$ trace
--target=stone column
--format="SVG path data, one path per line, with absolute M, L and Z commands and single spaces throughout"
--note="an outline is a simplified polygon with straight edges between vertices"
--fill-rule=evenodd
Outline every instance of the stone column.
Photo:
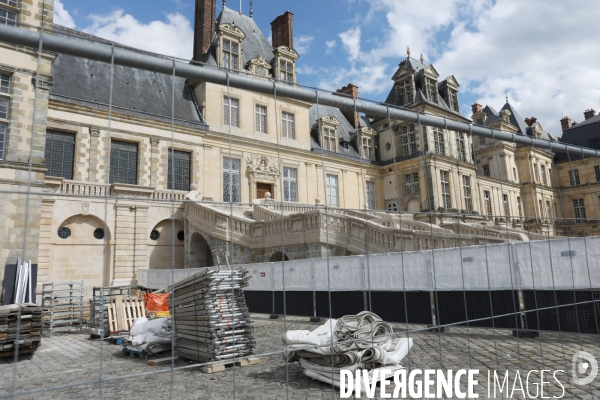
M 98 167 L 100 162 L 99 158 L 100 158 L 101 151 L 100 147 L 102 144 L 100 138 L 100 129 L 93 127 L 89 127 L 90 139 L 90 145 L 88 165 L 88 182 L 99 182 Z
M 159 146 L 160 142 L 160 138 L 150 138 L 151 149 L 150 172 L 150 186 L 158 187 L 158 177 L 160 157 Z M 166 174 L 167 176 L 167 183 L 165 186 L 166 189 L 168 182 L 168 170 Z
M 40 234 L 38 254 L 38 273 L 37 280 L 40 291 L 41 287 L 41 283 L 52 281 L 52 273 L 51 269 L 52 261 L 52 234 L 53 210 L 55 199 L 51 198 L 43 198 L 42 203 L 40 225 Z

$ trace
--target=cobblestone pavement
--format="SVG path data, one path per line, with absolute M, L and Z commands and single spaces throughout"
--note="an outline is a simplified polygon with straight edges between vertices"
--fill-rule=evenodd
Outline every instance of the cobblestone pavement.
M 307 317 L 289 317 L 285 320 L 269 320 L 267 315 L 253 315 L 257 340 L 257 354 L 260 358 L 260 364 L 241 368 L 228 368 L 223 372 L 205 375 L 189 361 L 178 361 L 174 372 L 169 365 L 148 366 L 144 360 L 125 357 L 119 346 L 92 340 L 84 333 L 55 334 L 42 339 L 42 347 L 32 356 L 23 356 L 17 364 L 15 392 L 26 392 L 16 397 L 20 399 L 85 399 L 98 398 L 129 399 L 229 399 L 234 397 L 233 384 L 235 380 L 235 397 L 241 399 L 315 399 L 340 397 L 329 386 L 305 377 L 297 363 L 291 364 L 287 367 L 280 354 L 262 355 L 283 350 L 281 338 L 284 329 L 313 329 L 320 324 L 307 322 Z M 479 369 L 481 374 L 477 378 L 482 385 L 478 389 L 481 398 L 487 398 L 487 371 L 510 372 L 512 386 L 516 371 L 520 369 L 524 383 L 528 370 L 566 370 L 570 376 L 572 354 L 583 349 L 600 360 L 600 340 L 599 336 L 550 333 L 544 333 L 537 339 L 514 338 L 509 331 L 474 328 L 454 328 L 444 333 L 431 333 L 421 326 L 410 326 L 421 331 L 410 333 L 415 345 L 404 365 L 412 369 Z M 569 375 L 556 375 L 566 388 L 564 398 L 593 399 L 600 395 L 600 376 L 590 385 L 581 387 L 569 386 Z M 0 398 L 10 395 L 14 365 L 12 359 L 1 359 L 0 364 Z M 562 390 L 559 385 L 546 387 L 545 396 L 561 396 Z M 395 324 L 398 332 L 406 330 L 405 324 Z M 540 374 L 532 374 L 533 379 L 540 383 Z M 57 386 L 73 384 L 77 386 L 52 389 Z M 523 398 L 520 391 L 515 391 L 514 398 Z M 535 394 L 535 386 L 530 385 L 532 398 Z M 119 378 L 135 374 L 147 374 L 128 378 Z M 26 391 L 41 390 L 34 393 Z

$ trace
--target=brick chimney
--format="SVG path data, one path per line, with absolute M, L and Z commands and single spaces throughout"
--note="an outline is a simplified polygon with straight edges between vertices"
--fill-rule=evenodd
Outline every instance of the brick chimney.
M 337 90 L 335 94 L 354 99 L 358 99 L 359 89 L 358 87 L 351 83 Z M 350 122 L 354 127 L 354 129 L 358 129 L 360 125 L 360 114 L 351 110 L 341 110 L 344 115 Z
M 208 49 L 214 37 L 215 33 L 216 0 L 196 0 L 194 27 L 194 46 L 193 61 L 201 61 L 203 56 Z
M 280 15 L 271 23 L 272 33 L 272 47 L 275 48 L 282 46 L 285 46 L 289 48 L 293 48 L 293 15 L 290 11 L 286 11 L 284 14 Z
M 472 107 L 472 114 L 475 114 L 479 112 L 482 112 L 483 108 L 483 106 L 482 105 L 478 103 L 474 103 L 471 107 Z
M 535 123 L 537 122 L 537 118 L 535 117 L 530 117 L 532 118 L 527 118 L 525 119 L 525 123 L 530 127 Z
M 586 120 L 587 120 L 594 117 L 597 114 L 595 110 L 593 109 L 589 109 L 584 112 L 585 121 Z
M 560 120 L 561 124 L 561 127 L 563 131 L 570 128 L 571 127 L 577 122 L 572 122 L 572 121 L 567 115 Z

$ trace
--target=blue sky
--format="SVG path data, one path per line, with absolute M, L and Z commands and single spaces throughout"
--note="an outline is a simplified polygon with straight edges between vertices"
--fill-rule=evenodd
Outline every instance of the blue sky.
M 581 0 L 576 3 L 563 1 L 525 0 L 254 0 L 254 19 L 268 38 L 270 31 L 270 22 L 287 9 L 294 13 L 295 48 L 302 54 L 298 66 L 300 83 L 332 90 L 352 82 L 359 86 L 361 97 L 383 101 L 392 86 L 391 77 L 410 45 L 414 59 L 422 53 L 427 61 L 432 63 L 442 79 L 453 74 L 460 82 L 461 112 L 470 117 L 470 105 L 477 101 L 501 109 L 507 92 L 510 100 L 524 118 L 536 116 L 546 130 L 561 135 L 559 120 L 563 114 L 581 122 L 584 109 L 600 110 L 600 26 L 596 20 L 597 0 Z M 160 53 L 189 58 L 191 54 L 194 0 L 105 0 L 101 2 L 74 0 L 56 0 L 55 22 L 129 45 Z M 228 0 L 227 7 L 239 9 L 239 1 Z M 243 0 L 243 13 L 248 14 L 249 0 Z

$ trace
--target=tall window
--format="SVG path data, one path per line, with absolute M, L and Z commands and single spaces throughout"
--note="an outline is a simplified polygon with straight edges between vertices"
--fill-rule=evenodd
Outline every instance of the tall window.
M 578 199 L 572 199 L 573 203 L 575 220 L 578 223 L 585 221 L 586 217 L 586 213 L 584 204 L 584 200 L 585 199 L 582 198 Z
M 442 199 L 444 208 L 449 209 L 451 209 L 451 201 L 449 183 L 449 173 L 446 171 L 440 171 Z
M 46 135 L 45 154 L 46 165 L 50 166 L 47 172 L 48 176 L 62 177 L 69 180 L 73 179 L 73 169 L 75 142 L 75 135 L 73 134 L 51 131 L 47 131 Z
M 297 170 L 290 168 L 284 168 L 283 171 L 284 195 L 284 201 L 295 202 L 297 201 Z
M 548 172 L 547 170 L 548 176 L 548 186 L 552 187 L 553 186 L 552 181 L 552 170 L 549 166 L 548 168 Z
M 540 171 L 542 180 L 542 184 L 546 186 L 547 186 L 548 180 L 547 182 L 547 177 L 545 169 L 546 168 L 542 165 L 540 165 Z
M 425 95 L 427 99 L 431 102 L 437 103 L 437 82 L 433 79 L 425 77 L 424 79 L 425 83 Z
M 491 176 L 489 164 L 487 164 L 482 166 L 483 170 L 484 177 L 485 176 L 489 177 Z
M 471 192 L 470 181 L 470 177 L 468 176 L 463 175 L 463 185 L 465 202 L 465 206 L 468 213 L 472 213 L 473 209 L 472 203 Z
M 371 160 L 375 160 L 374 142 L 373 138 L 366 136 L 363 135 L 361 138 L 362 144 L 362 154 L 363 158 Z
M 551 218 L 552 217 L 551 212 L 551 210 L 550 201 L 546 201 L 546 216 L 547 218 Z
M 442 130 L 436 127 L 432 128 L 433 132 L 434 144 L 434 150 L 436 154 L 441 155 L 445 155 L 445 146 L 444 135 Z
M 462 133 L 456 133 L 456 137 L 457 155 L 459 160 L 464 162 L 465 160 L 466 162 L 466 153 L 465 142 L 462 136 Z
M 537 163 L 536 165 L 534 162 L 533 167 L 535 178 L 535 182 L 539 182 L 540 178 L 539 177 Z
M 239 43 L 235 42 L 228 39 L 223 39 L 223 67 L 230 69 L 239 69 Z
M 266 126 L 266 118 L 267 110 L 266 106 L 258 105 L 256 105 L 255 109 L 256 127 L 256 131 L 262 133 L 267 133 Z
M 0 24 L 16 26 L 17 24 L 17 13 L 13 11 L 2 8 L 0 8 Z M 19 6 L 18 5 L 16 1 L 7 0 L 9 1 L 0 1 L 0 3 L 2 3 L 10 5 L 15 7 Z
M 223 158 L 223 201 L 227 202 L 240 203 L 240 160 L 227 158 Z
M 460 111 L 459 108 L 458 95 L 457 91 L 450 89 L 448 91 L 448 96 L 449 104 L 448 104 L 451 110 L 458 112 Z
M 520 197 L 517 197 L 517 202 L 519 217 L 522 217 L 521 199 Z
M 416 171 L 415 173 L 407 174 L 404 175 L 405 190 L 405 194 L 408 195 L 414 195 L 419 193 L 420 191 L 419 180 L 419 175 Z
M 484 136 L 480 136 L 479 139 L 479 144 L 481 145 L 485 145 L 486 143 L 486 138 Z
M 284 82 L 289 84 L 293 83 L 293 64 L 290 62 L 284 60 L 280 60 L 279 64 L 280 70 L 280 80 Z
M 295 139 L 294 124 L 294 114 L 289 113 L 285 112 L 282 112 L 282 137 L 293 139 Z
M 596 182 L 600 182 L 600 165 L 599 167 L 598 165 L 594 167 L 595 176 Z
M 504 212 L 505 216 L 508 217 L 510 216 L 510 211 L 509 207 L 508 196 L 507 194 L 503 194 L 502 196 L 503 200 Z
M 484 191 L 484 200 L 486 213 L 488 217 L 488 221 L 492 219 L 492 209 L 490 196 L 490 192 L 488 191 Z
M 415 128 L 415 124 L 411 124 L 400 127 L 398 132 L 396 134 L 396 144 L 397 150 L 396 154 L 403 157 L 406 157 L 416 153 L 417 151 L 416 139 Z
M 225 96 L 224 99 L 224 125 L 228 125 L 236 127 L 239 127 L 239 117 L 238 119 L 239 111 L 239 101 L 240 100 Z
M 409 104 L 413 102 L 413 84 L 412 79 L 408 79 L 398 83 L 396 87 L 397 95 L 397 104 L 402 105 Z
M 331 207 L 338 207 L 338 177 L 334 175 L 326 175 L 326 187 L 327 205 Z
M 376 209 L 375 186 L 375 182 L 369 181 L 366 182 L 367 196 L 367 207 L 372 210 Z
M 0 73 L 0 160 L 4 159 L 4 152 L 8 127 L 9 109 L 11 90 L 11 75 L 7 74 Z
M 137 184 L 137 164 L 138 146 L 136 143 L 132 143 L 116 141 L 111 141 L 110 166 L 109 183 Z
M 169 149 L 168 154 L 168 189 L 186 191 L 190 191 L 190 166 L 191 154 L 188 152 L 173 150 Z
M 580 181 L 579 174 L 577 169 L 575 169 L 569 171 L 569 176 L 570 184 L 571 186 L 575 186 L 580 185 Z
M 336 131 L 335 129 L 326 127 L 327 128 L 323 128 L 323 137 L 322 141 L 324 150 L 333 152 L 337 151 L 337 149 L 336 142 L 337 144 L 336 135 Z
M 513 177 L 516 182 L 517 180 L 517 175 L 516 168 L 513 167 Z

